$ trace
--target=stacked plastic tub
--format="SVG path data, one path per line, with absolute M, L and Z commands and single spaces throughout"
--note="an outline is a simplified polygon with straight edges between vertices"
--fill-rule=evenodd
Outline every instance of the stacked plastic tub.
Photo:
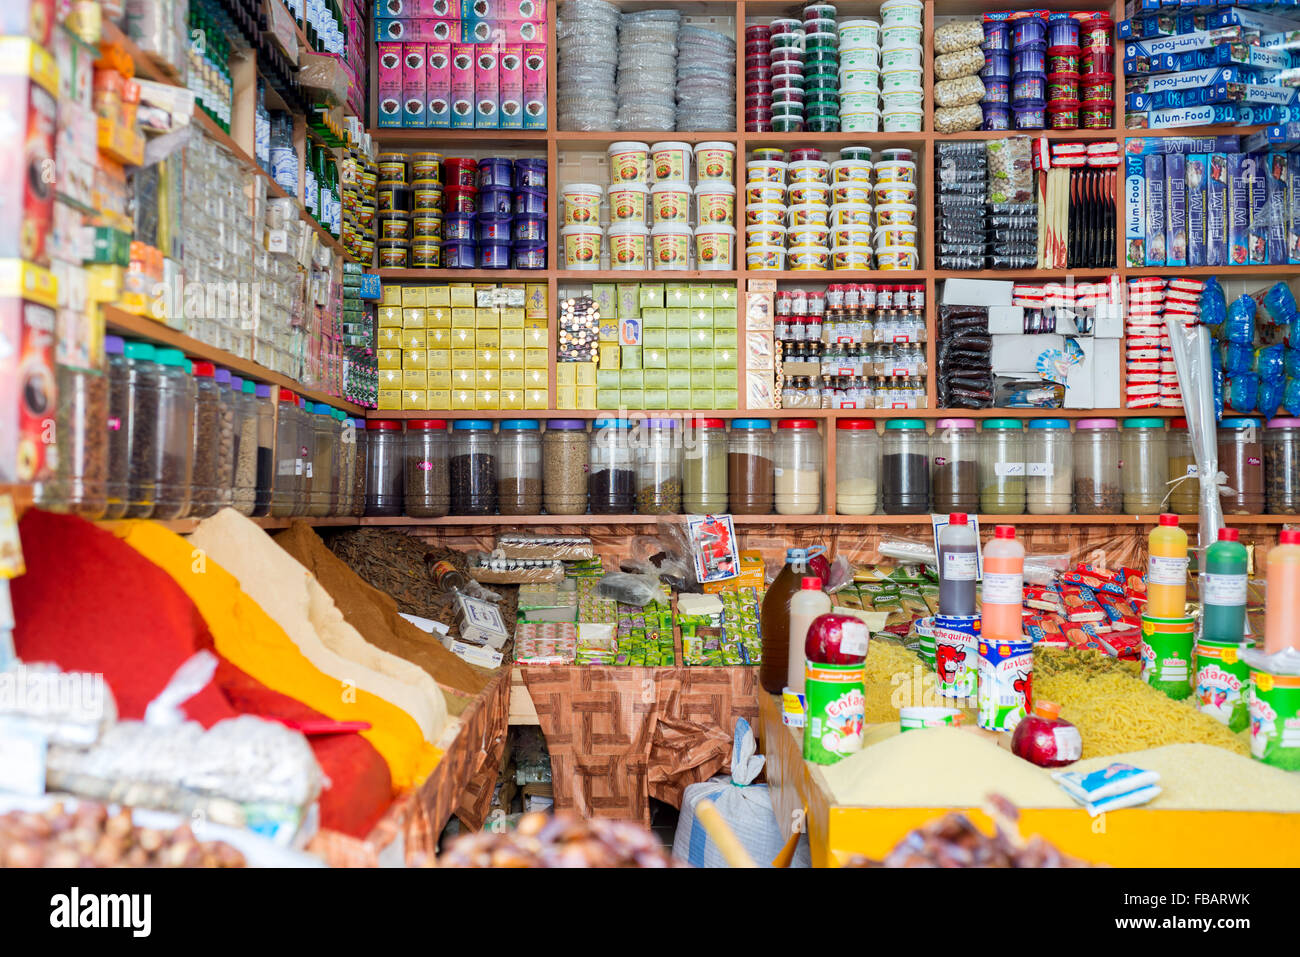
M 642 130 L 673 131 L 676 124 L 677 39 L 681 16 L 679 11 L 663 9 L 623 14 L 619 30 L 617 84 L 617 112 L 615 128 L 621 130 Z
M 775 80 L 772 56 L 771 26 L 767 24 L 751 24 L 745 28 L 745 128 L 747 132 L 771 132 Z M 797 74 L 782 70 L 782 89 L 793 85 L 802 90 L 803 85 L 802 66 L 800 61 Z
M 1012 69 L 1011 30 L 1004 14 L 985 15 L 983 24 L 985 64 L 980 74 L 985 86 L 985 95 L 982 102 L 983 116 L 982 129 L 989 131 L 1003 131 L 1011 129 L 1011 93 Z
M 805 100 L 808 82 L 804 61 L 806 37 L 802 21 L 789 18 L 776 18 L 770 25 L 770 54 L 772 77 L 771 112 L 768 118 L 771 131 L 781 133 L 800 132 L 805 129 Z M 819 80 L 819 88 L 824 87 L 824 80 Z
M 1047 35 L 1047 14 L 1032 13 L 1014 16 L 1010 23 L 1013 73 L 1012 80 L 1012 121 L 1016 130 L 1038 130 L 1046 127 L 1047 85 L 1046 65 Z
M 719 131 L 734 129 L 736 80 L 735 62 L 736 46 L 734 38 L 709 29 L 683 24 L 678 31 L 677 42 L 676 99 L 676 130 L 681 131 Z
M 921 0 L 886 0 L 881 6 L 881 127 L 884 132 L 916 132 L 921 130 L 924 113 L 924 97 L 922 85 L 923 49 L 921 42 L 923 5 Z
M 1081 22 L 1080 89 L 1082 127 L 1086 129 L 1110 129 L 1114 124 L 1114 54 L 1113 21 L 1107 12 L 1096 12 Z
M 618 8 L 602 0 L 565 0 L 558 13 L 556 26 L 557 46 L 557 125 L 560 130 L 614 130 L 618 111 L 615 82 L 619 61 L 618 34 L 620 15 Z
M 839 81 L 841 130 L 845 132 L 877 132 L 880 127 L 880 48 L 879 44 L 880 24 L 872 19 L 841 20 L 838 27 L 840 68 Z
M 443 162 L 443 186 L 442 262 L 446 269 L 545 269 L 547 256 L 547 160 L 538 158 L 511 159 L 504 157 L 471 158 L 449 157 Z

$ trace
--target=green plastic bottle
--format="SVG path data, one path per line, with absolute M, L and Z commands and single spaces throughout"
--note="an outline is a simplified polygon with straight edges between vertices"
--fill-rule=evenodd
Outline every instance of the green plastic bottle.
M 1237 528 L 1221 528 L 1218 533 L 1218 540 L 1206 549 L 1205 566 L 1199 580 L 1202 605 L 1202 636 L 1205 640 L 1239 642 L 1244 638 L 1248 556 L 1246 547 L 1239 542 L 1239 534 Z

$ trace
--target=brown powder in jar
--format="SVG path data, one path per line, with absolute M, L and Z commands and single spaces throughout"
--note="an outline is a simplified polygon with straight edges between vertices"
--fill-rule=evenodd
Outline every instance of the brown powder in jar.
M 772 514 L 774 507 L 775 482 L 773 459 L 749 453 L 731 452 L 727 456 L 729 508 L 733 514 Z

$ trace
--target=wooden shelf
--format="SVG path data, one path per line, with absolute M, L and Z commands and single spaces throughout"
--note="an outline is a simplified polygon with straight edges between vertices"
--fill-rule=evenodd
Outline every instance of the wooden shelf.
M 299 516 L 290 518 L 253 517 L 249 520 L 264 529 L 285 529 L 294 521 L 303 521 L 315 527 L 345 527 L 359 525 L 362 520 L 355 517 L 314 517 Z M 195 518 L 156 521 L 162 527 L 179 534 L 188 534 L 194 531 L 201 519 Z M 132 520 L 99 520 L 96 524 L 110 530 Z
M 932 420 L 948 418 L 1016 418 L 1025 419 L 1048 418 L 1084 419 L 1091 418 L 1180 418 L 1185 414 L 1182 408 L 1133 409 L 1022 409 L 993 408 L 976 410 L 964 409 L 745 409 L 719 410 L 461 410 L 369 410 L 367 418 L 394 420 L 417 419 L 587 419 L 620 418 L 632 419 L 665 418 L 689 419 L 694 418 L 754 418 L 777 419 L 802 418 L 822 419 L 865 418 L 884 420 L 897 418 Z
M 139 338 L 180 350 L 190 357 L 213 362 L 241 376 L 286 388 L 312 401 L 326 403 L 358 416 L 366 414 L 366 409 L 339 397 L 306 387 L 286 376 L 268 369 L 260 364 L 206 344 L 150 318 L 136 315 L 110 305 L 104 305 L 103 309 L 107 330 L 117 334 Z
M 399 268 L 380 268 L 370 271 L 377 274 L 382 282 L 443 282 L 531 281 L 544 284 L 548 277 L 548 270 L 469 269 Z
M 458 144 L 492 146 L 503 146 L 517 143 L 545 145 L 549 134 L 547 130 L 497 130 L 418 128 L 379 128 L 371 127 L 366 130 L 375 142 L 387 148 L 403 148 L 418 149 L 435 147 L 440 144 Z

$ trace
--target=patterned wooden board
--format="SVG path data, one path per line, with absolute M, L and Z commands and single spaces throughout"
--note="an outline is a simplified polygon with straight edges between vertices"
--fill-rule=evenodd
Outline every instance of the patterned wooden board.
M 608 668 L 581 666 L 519 668 L 533 701 L 550 752 L 556 809 L 573 809 L 584 815 L 635 819 L 649 825 L 649 796 L 678 805 L 685 785 L 709 778 L 728 767 L 736 717 L 757 718 L 757 670 L 751 667 L 717 668 Z

